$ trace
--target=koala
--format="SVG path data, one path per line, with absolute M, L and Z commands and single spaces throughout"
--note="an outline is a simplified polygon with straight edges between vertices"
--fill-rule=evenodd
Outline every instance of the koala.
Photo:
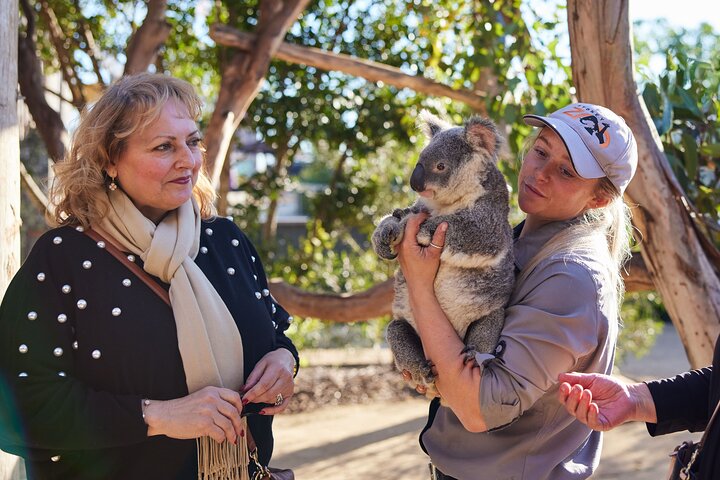
M 475 353 L 489 353 L 495 350 L 504 322 L 504 311 L 514 284 L 514 259 L 511 227 L 508 222 L 509 194 L 506 181 L 496 165 L 501 139 L 492 121 L 477 117 L 470 118 L 463 127 L 453 126 L 424 111 L 421 118 L 429 143 L 422 151 L 410 178 L 410 186 L 420 196 L 412 206 L 395 210 L 381 220 L 373 234 L 372 241 L 375 252 L 384 259 L 395 259 L 409 213 L 425 211 L 431 215 L 420 227 L 417 240 L 420 245 L 428 246 L 439 223 L 447 222 L 448 227 L 434 286 L 437 298 L 443 310 L 466 346 L 463 350 L 466 362 L 475 360 Z M 386 337 L 399 370 L 407 370 L 415 383 L 426 386 L 429 399 L 437 396 L 431 364 L 425 357 L 409 303 L 407 287 L 402 271 L 398 269 L 395 275 L 394 287 L 393 318 L 386 331 Z

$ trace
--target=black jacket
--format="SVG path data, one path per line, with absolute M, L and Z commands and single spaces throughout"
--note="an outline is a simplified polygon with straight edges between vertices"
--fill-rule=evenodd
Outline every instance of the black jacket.
M 658 424 L 647 424 L 648 432 L 653 436 L 685 430 L 692 432 L 704 431 L 707 424 L 720 398 L 720 378 L 713 374 L 714 366 L 720 362 L 720 342 L 716 341 L 712 366 L 683 373 L 671 378 L 647 382 L 656 407 Z M 711 427 L 699 458 L 699 480 L 708 480 L 720 478 L 720 418 L 717 418 Z
M 9 286 L 0 308 L 0 448 L 25 458 L 30 479 L 50 479 L 197 479 L 196 440 L 176 440 L 161 436 L 148 437 L 140 406 L 142 397 L 161 400 L 183 397 L 188 394 L 172 311 L 152 290 L 88 236 L 69 226 L 48 231 L 38 241 Z M 288 348 L 297 359 L 297 351 L 283 332 L 287 329 L 289 315 L 269 295 L 266 277 L 256 251 L 241 231 L 228 219 L 216 218 L 202 224 L 201 249 L 195 260 L 224 300 L 236 322 L 243 339 L 245 377 L 265 353 L 280 347 Z M 273 450 L 272 417 L 253 415 L 247 418 L 263 462 L 268 463 Z

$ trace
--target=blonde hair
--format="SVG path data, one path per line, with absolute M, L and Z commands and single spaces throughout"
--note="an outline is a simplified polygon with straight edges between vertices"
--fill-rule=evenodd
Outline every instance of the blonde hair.
M 191 85 L 183 80 L 160 74 L 141 73 L 120 78 L 91 106 L 87 107 L 81 114 L 79 124 L 72 138 L 71 146 L 64 159 L 53 166 L 55 177 L 50 190 L 50 204 L 47 214 L 48 221 L 52 226 L 67 225 L 81 225 L 85 227 L 98 222 L 106 213 L 108 206 L 105 191 L 110 180 L 106 172 L 126 149 L 128 137 L 144 128 L 158 118 L 165 104 L 171 100 L 176 100 L 186 107 L 191 118 L 196 121 L 201 117 L 202 103 Z M 216 191 L 202 168 L 192 193 L 199 205 L 202 218 L 206 219 L 216 214 L 214 203 Z
M 612 285 L 616 296 L 618 310 L 622 302 L 625 293 L 622 269 L 631 255 L 630 246 L 632 228 L 630 211 L 621 194 L 607 177 L 603 177 L 597 185 L 597 194 L 610 200 L 607 204 L 598 208 L 586 210 L 578 222 L 554 235 L 531 259 L 518 276 L 517 285 L 526 279 L 539 263 L 545 259 L 558 255 L 567 256 L 574 254 L 590 254 L 606 267 L 605 277 L 609 285 Z M 533 143 L 539 132 L 528 138 L 523 149 L 523 155 Z

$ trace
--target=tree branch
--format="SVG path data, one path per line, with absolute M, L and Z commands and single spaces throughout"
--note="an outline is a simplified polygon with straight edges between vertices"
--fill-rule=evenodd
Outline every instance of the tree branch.
M 638 170 L 625 194 L 639 207 L 634 210 L 633 223 L 642 235 L 642 254 L 654 283 L 683 342 L 691 364 L 695 369 L 711 363 L 714 345 L 720 328 L 720 282 L 709 255 L 705 252 L 692 220 L 680 202 L 685 196 L 673 174 L 662 151 L 659 137 L 642 98 L 638 94 L 634 78 L 628 5 L 628 0 L 594 2 L 568 0 L 568 14 L 573 78 L 580 101 L 605 105 L 624 118 L 635 135 L 639 154 Z
M 85 47 L 80 47 L 89 57 L 93 66 L 93 69 L 96 75 L 98 85 L 106 85 L 102 77 L 100 65 L 98 58 L 100 52 L 95 42 L 93 33 L 88 23 L 83 16 L 79 16 L 76 21 L 80 23 L 83 36 L 85 40 Z M 78 0 L 72 0 L 77 12 L 81 12 L 82 8 Z
M 27 21 L 27 27 L 25 35 L 18 33 L 18 69 L 24 74 L 17 76 L 21 92 L 40 134 L 49 156 L 54 161 L 61 161 L 64 155 L 67 141 L 67 133 L 60 115 L 48 105 L 45 97 L 44 80 L 36 53 L 36 46 L 33 38 L 35 22 L 34 13 L 27 0 L 19 0 Z
M 127 60 L 125 66 L 124 74 L 127 75 L 146 71 L 149 65 L 152 64 L 159 50 L 165 43 L 171 31 L 171 25 L 165 20 L 166 14 L 167 4 L 166 0 L 148 0 L 147 5 L 147 14 L 143 23 L 137 31 L 131 36 L 126 50 Z
M 59 24 L 56 14 L 50 5 L 47 0 L 40 0 L 41 7 L 40 12 L 46 22 L 50 39 L 56 52 L 63 78 L 70 90 L 73 100 L 72 104 L 80 111 L 86 103 L 81 87 L 81 83 L 76 74 L 74 62 L 70 55 L 65 35 Z
M 250 54 L 243 54 L 236 52 L 230 62 L 223 68 L 221 85 L 215 109 L 209 123 L 205 136 L 207 148 L 206 156 L 207 162 L 206 167 L 214 185 L 218 184 L 232 136 L 246 112 L 248 107 L 257 94 L 269 66 L 271 59 L 289 28 L 305 7 L 309 0 L 286 0 L 282 2 L 275 0 L 264 0 L 261 4 L 262 15 L 259 20 L 256 43 Z
M 406 74 L 398 68 L 367 60 L 347 55 L 328 52 L 316 48 L 299 46 L 283 42 L 274 54 L 275 58 L 291 63 L 306 65 L 329 71 L 339 71 L 374 82 L 380 81 L 398 88 L 409 88 L 417 92 L 439 97 L 448 97 L 466 104 L 476 111 L 481 112 L 485 109 L 483 101 L 486 92 L 455 89 L 425 78 Z M 217 24 L 211 26 L 210 36 L 216 43 L 246 51 L 251 51 L 255 49 L 256 36 L 252 34 L 243 32 L 225 25 Z
M 20 173 L 22 184 L 30 199 L 39 212 L 42 214 L 47 210 L 48 204 L 48 198 L 37 184 L 22 162 L 20 164 Z
M 292 286 L 281 280 L 274 279 L 270 283 L 270 288 L 274 297 L 289 313 L 302 317 L 309 317 L 342 323 L 370 320 L 390 314 L 392 309 L 392 303 L 394 296 L 394 281 L 390 279 L 376 285 L 365 291 L 352 294 L 311 293 Z M 640 254 L 634 254 L 623 273 L 627 292 L 654 290 L 654 286 L 649 273 Z

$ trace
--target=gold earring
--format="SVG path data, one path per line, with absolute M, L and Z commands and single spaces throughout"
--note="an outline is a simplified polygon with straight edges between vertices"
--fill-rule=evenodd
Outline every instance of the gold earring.
M 109 185 L 108 184 L 108 189 L 111 191 L 115 191 L 118 187 L 116 183 L 115 182 L 115 177 L 111 177 L 111 181 Z

